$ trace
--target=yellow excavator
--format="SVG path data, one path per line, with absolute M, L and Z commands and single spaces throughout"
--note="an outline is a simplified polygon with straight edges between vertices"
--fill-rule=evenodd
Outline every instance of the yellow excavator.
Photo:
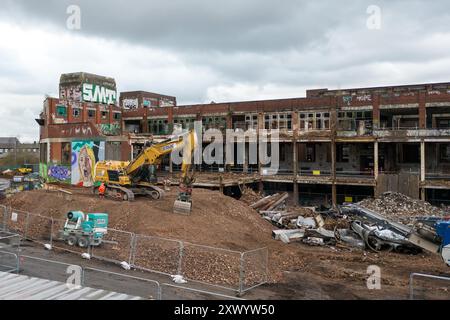
M 164 197 L 164 190 L 157 186 L 156 169 L 156 165 L 160 164 L 163 156 L 172 153 L 172 151 L 183 150 L 182 172 L 179 186 L 180 191 L 174 205 L 174 212 L 188 214 L 191 212 L 192 204 L 192 186 L 195 180 L 191 164 L 192 153 L 196 145 L 196 133 L 192 130 L 187 133 L 175 135 L 167 140 L 154 144 L 146 144 L 140 154 L 132 161 L 99 161 L 95 167 L 95 176 L 94 193 L 98 194 L 98 189 L 102 182 L 106 186 L 105 195 L 107 197 L 119 200 L 130 201 L 134 200 L 135 196 L 147 196 L 156 200 Z

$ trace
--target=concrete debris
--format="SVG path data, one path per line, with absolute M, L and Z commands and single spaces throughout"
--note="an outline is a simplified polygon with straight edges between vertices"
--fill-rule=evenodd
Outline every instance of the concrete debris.
M 52 246 L 49 244 L 44 244 L 44 248 L 47 250 L 52 250 Z
M 303 240 L 302 242 L 309 245 L 316 246 L 321 246 L 325 245 L 324 240 L 322 238 L 308 237 L 308 238 Z
M 256 192 L 252 189 L 248 187 L 244 186 L 241 191 L 241 195 L 242 193 L 240 200 L 248 205 L 250 205 L 262 199 L 263 197 L 261 194 Z
M 365 244 L 363 240 L 361 239 L 359 235 L 352 230 L 348 229 L 337 229 L 335 233 L 335 237 L 338 242 L 342 242 L 352 247 L 358 248 L 364 250 L 365 248 Z
M 271 211 L 279 209 L 283 210 L 286 206 L 285 202 L 288 197 L 288 193 L 278 194 L 279 193 L 272 195 L 271 195 L 259 200 L 256 202 L 250 205 L 250 207 L 258 211 Z
M 272 235 L 273 239 L 278 240 L 282 240 L 282 237 L 287 238 L 289 241 L 295 239 L 300 239 L 304 237 L 305 235 L 305 230 L 303 229 L 293 229 L 289 230 L 276 230 L 272 231 Z
M 297 219 L 297 223 L 296 223 L 298 227 L 311 228 L 315 228 L 317 224 L 316 223 L 315 219 L 310 217 L 306 218 L 299 216 Z
M 417 216 L 442 216 L 446 213 L 440 208 L 432 206 L 430 203 L 423 201 L 414 199 L 402 194 L 394 192 L 387 192 L 382 194 L 380 198 L 374 199 L 366 199 L 358 203 L 359 206 L 376 212 L 393 221 L 400 222 L 404 224 L 412 224 Z
M 370 250 L 375 252 L 386 251 L 395 251 L 415 254 L 420 252 L 421 248 L 408 238 L 412 230 L 412 224 L 420 220 L 423 224 L 430 220 L 430 224 L 444 215 L 444 210 L 433 206 L 426 202 L 412 199 L 405 195 L 393 192 L 383 193 L 379 199 L 367 199 L 355 204 L 346 204 L 335 211 L 315 212 L 315 208 L 296 207 L 287 209 L 285 201 L 288 194 L 276 194 L 265 197 L 260 197 L 249 206 L 259 211 L 262 217 L 281 229 L 272 231 L 272 237 L 285 243 L 301 240 L 304 244 L 315 245 L 324 245 L 333 246 L 338 244 L 362 250 Z

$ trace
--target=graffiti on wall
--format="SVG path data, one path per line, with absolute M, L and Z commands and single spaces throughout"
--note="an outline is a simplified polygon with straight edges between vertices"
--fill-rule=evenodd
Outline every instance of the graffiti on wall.
M 351 104 L 353 99 L 352 96 L 343 96 L 342 98 L 344 103 L 347 105 L 350 105 Z
M 39 166 L 39 173 L 40 177 L 41 177 L 46 180 L 48 179 L 48 171 L 47 164 L 45 163 L 40 163 Z
M 49 165 L 48 167 L 47 174 L 47 178 L 49 182 L 56 182 L 71 183 L 71 169 L 69 166 L 61 165 Z
M 372 101 L 372 99 L 371 95 L 367 94 L 363 95 L 357 96 L 357 101 L 360 102 L 368 102 Z
M 139 108 L 138 107 L 138 99 L 123 99 L 122 104 L 124 109 L 130 110 Z
M 73 185 L 88 187 L 93 186 L 94 182 L 94 172 L 97 161 L 101 161 L 105 159 L 105 142 L 93 141 L 77 141 L 72 143 L 72 152 L 71 175 L 71 180 Z
M 72 101 L 76 101 L 81 102 L 81 89 L 79 85 L 77 86 L 61 86 L 60 89 L 60 100 Z
M 74 136 L 80 137 L 81 136 L 89 136 L 94 134 L 94 133 L 90 125 L 91 124 L 71 124 L 67 126 L 64 127 L 66 128 L 59 129 L 60 131 L 61 136 L 73 137 Z
M 87 83 L 83 83 L 82 91 L 83 93 L 82 98 L 83 96 L 83 101 L 90 102 L 108 104 L 108 105 L 116 103 L 117 92 L 115 90 L 104 87 L 99 85 Z
M 116 123 L 111 123 L 113 124 L 101 124 L 100 126 L 100 130 L 102 134 L 107 135 L 119 135 L 121 130 L 120 124 Z

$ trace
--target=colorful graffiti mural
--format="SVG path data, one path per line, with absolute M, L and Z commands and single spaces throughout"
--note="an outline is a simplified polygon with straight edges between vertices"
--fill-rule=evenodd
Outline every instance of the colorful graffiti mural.
M 119 135 L 121 130 L 120 124 L 116 123 L 112 123 L 114 124 L 101 124 L 99 128 L 101 132 L 105 135 Z
M 78 141 L 76 142 L 72 142 L 72 152 L 71 175 L 71 180 L 73 185 L 89 187 L 94 185 L 94 175 L 95 165 L 97 161 L 101 161 L 105 159 L 105 142 L 93 141 Z
M 70 166 L 60 165 L 52 165 L 48 166 L 47 174 L 47 178 L 49 182 L 56 182 L 71 183 L 71 168 Z

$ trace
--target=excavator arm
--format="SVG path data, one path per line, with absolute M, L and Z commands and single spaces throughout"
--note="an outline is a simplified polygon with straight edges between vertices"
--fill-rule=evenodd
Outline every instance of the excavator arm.
M 195 132 L 192 129 L 189 133 L 172 138 L 151 146 L 144 149 L 135 160 L 131 162 L 125 170 L 127 175 L 133 178 L 135 181 L 141 179 L 146 175 L 144 168 L 156 164 L 160 162 L 162 157 L 173 152 L 174 151 L 183 149 L 183 155 L 181 173 L 181 177 L 179 185 L 179 192 L 176 200 L 174 204 L 174 213 L 189 214 L 192 208 L 192 186 L 195 180 L 193 172 L 191 172 L 192 154 L 197 144 Z
M 170 153 L 174 150 L 184 145 L 183 136 L 179 136 L 173 139 L 166 140 L 160 143 L 152 145 L 146 148 L 130 163 L 126 169 L 126 173 L 129 175 L 132 175 L 142 168 L 145 165 L 153 165 L 159 162 L 163 156 Z M 191 133 L 188 134 L 191 135 Z

